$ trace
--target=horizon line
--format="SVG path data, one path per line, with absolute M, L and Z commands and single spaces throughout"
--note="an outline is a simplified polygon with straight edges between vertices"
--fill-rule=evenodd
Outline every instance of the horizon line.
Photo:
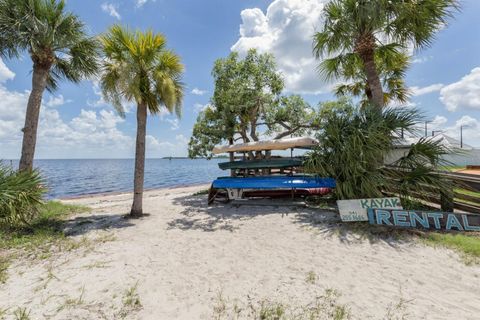
M 93 160 L 135 160 L 135 158 L 40 158 L 38 159 L 34 159 L 34 161 L 41 160 Z M 166 157 L 145 158 L 145 160 L 156 160 L 160 159 L 161 160 L 170 158 L 175 159 L 175 158 L 192 159 L 187 156 L 164 156 Z M 13 159 L 5 159 L 7 158 L 1 159 L 0 157 L 0 162 L 5 161 L 17 161 L 21 160 L 19 158 Z M 196 159 L 205 158 L 207 157 L 200 157 Z

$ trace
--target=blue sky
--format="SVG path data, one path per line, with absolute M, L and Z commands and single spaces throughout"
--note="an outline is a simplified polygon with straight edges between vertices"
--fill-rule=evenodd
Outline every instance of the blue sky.
M 315 30 L 321 28 L 321 10 L 326 0 L 248 0 L 236 1 L 214 0 L 193 1 L 179 0 L 67 0 L 67 9 L 78 14 L 87 25 L 91 35 L 103 32 L 112 24 L 119 23 L 144 30 L 150 28 L 167 36 L 169 46 L 181 56 L 186 68 L 184 80 L 188 88 L 183 107 L 183 117 L 179 120 L 168 114 L 149 118 L 147 133 L 147 157 L 186 156 L 186 145 L 199 110 L 207 104 L 213 89 L 210 73 L 214 60 L 227 55 L 234 49 L 242 53 L 252 47 L 274 54 L 286 81 L 286 93 L 301 93 L 312 105 L 333 98 L 329 91 L 331 84 L 324 83 L 315 72 L 316 62 L 311 55 L 311 39 Z M 431 121 L 430 128 L 442 131 L 458 139 L 460 125 L 465 125 L 464 138 L 467 143 L 480 147 L 480 25 L 478 19 L 480 0 L 462 1 L 463 9 L 447 27 L 440 31 L 433 46 L 413 54 L 411 67 L 407 75 L 407 82 L 414 94 L 411 104 L 422 110 Z M 42 107 L 36 157 L 41 158 L 132 158 L 134 154 L 135 116 L 133 107 L 124 120 L 117 116 L 112 107 L 102 101 L 96 81 L 92 79 L 75 85 L 64 82 L 54 95 L 46 93 Z M 27 54 L 19 60 L 5 60 L 0 63 L 0 159 L 19 158 L 21 137 L 26 101 L 31 85 L 31 62 Z

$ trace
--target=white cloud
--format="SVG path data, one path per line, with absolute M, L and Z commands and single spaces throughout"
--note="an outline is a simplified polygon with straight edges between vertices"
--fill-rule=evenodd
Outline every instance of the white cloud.
M 56 107 L 47 105 L 49 101 L 56 102 L 49 104 L 58 106 L 63 97 L 59 96 L 46 101 L 41 107 L 37 141 L 36 158 L 129 158 L 134 156 L 135 145 L 134 132 L 130 135 L 122 131 L 121 126 L 125 121 L 114 110 L 102 109 L 81 109 L 79 114 L 68 120 L 63 118 Z M 25 111 L 29 95 L 28 91 L 21 92 L 11 91 L 0 85 L 0 159 L 19 158 L 22 136 L 21 130 L 25 120 Z M 174 156 L 182 156 L 186 154 L 188 139 L 180 133 L 168 141 L 161 141 L 151 136 L 147 136 L 147 156 L 151 157 Z M 171 119 L 172 128 L 179 124 L 177 119 Z
M 139 8 L 146 4 L 148 2 L 154 2 L 157 0 L 136 0 L 136 7 Z
M 413 96 L 418 96 L 431 93 L 433 92 L 440 91 L 444 86 L 443 84 L 439 83 L 435 84 L 434 84 L 424 87 L 420 87 L 416 86 L 410 87 Z
M 6 81 L 14 79 L 15 75 L 15 73 L 8 68 L 5 64 L 1 58 L 0 59 L 0 84 L 3 83 L 7 82 Z
M 131 155 L 133 149 L 134 139 L 120 131 L 117 125 L 125 121 L 112 111 L 102 110 L 98 112 L 90 110 L 81 110 L 79 115 L 75 117 L 69 122 L 64 121 L 57 110 L 44 108 L 40 123 L 39 134 L 40 156 L 43 151 L 49 155 L 57 153 L 70 157 L 110 157 Z
M 156 149 L 160 150 L 164 148 L 170 148 L 174 147 L 174 144 L 170 142 L 162 142 L 157 139 L 153 136 L 151 135 L 147 135 L 146 138 L 147 150 L 150 149 L 156 150 Z
M 73 101 L 69 99 L 65 100 L 63 96 L 63 95 L 60 94 L 57 96 L 50 95 L 48 101 L 46 102 L 45 103 L 46 106 L 51 107 L 55 107 L 60 106 Z
M 189 139 L 182 134 L 179 134 L 178 136 L 177 134 L 175 140 L 176 138 L 177 143 L 181 143 L 179 144 L 184 145 L 186 146 L 188 144 L 189 140 Z
M 102 11 L 106 12 L 107 13 L 111 16 L 119 20 L 121 20 L 121 15 L 117 12 L 118 6 L 112 3 L 103 3 L 101 6 Z
M 425 63 L 426 62 L 434 58 L 432 57 L 434 56 L 425 56 L 421 57 L 414 57 L 412 61 L 412 63 L 417 64 Z M 409 52 L 413 52 L 413 48 L 410 49 Z
M 170 129 L 173 131 L 178 130 L 179 128 L 179 120 L 176 118 L 172 119 L 170 118 L 166 118 L 165 121 L 169 123 L 171 125 Z
M 442 88 L 440 92 L 440 99 L 449 111 L 454 111 L 458 108 L 465 108 L 480 109 L 480 67 L 473 68 L 470 73 L 466 75 L 459 81 L 448 85 Z
M 87 100 L 87 105 L 93 107 L 97 107 L 108 106 L 109 104 L 104 100 L 102 92 L 100 87 L 100 83 L 99 80 L 93 80 L 92 83 L 92 90 L 97 99 L 93 101 L 89 100 Z
M 391 103 L 390 101 L 389 107 L 396 108 L 416 108 L 418 109 L 420 105 L 420 103 L 415 102 L 411 101 L 408 101 L 404 103 L 397 101 L 392 101 Z
M 477 119 L 468 115 L 465 115 L 458 119 L 452 124 L 448 126 L 448 119 L 444 116 L 436 115 L 432 121 L 428 123 L 428 130 L 430 135 L 434 130 L 436 133 L 441 132 L 455 139 L 460 140 L 460 127 L 462 127 L 463 134 L 463 139 L 465 143 L 475 147 L 480 147 L 480 121 Z M 423 125 L 419 130 L 423 131 Z
M 124 121 L 113 111 L 102 110 L 96 111 L 82 109 L 78 115 L 69 121 L 65 121 L 56 109 L 43 104 L 41 108 L 37 140 L 36 157 L 42 158 L 109 157 L 127 157 L 133 155 L 134 139 L 121 131 L 117 126 Z M 0 85 L 0 159 L 19 157 L 22 138 L 22 129 L 25 119 L 25 111 L 29 95 L 28 91 L 22 92 L 10 91 Z
M 198 113 L 205 110 L 207 108 L 211 107 L 211 105 L 207 103 L 208 104 L 205 104 L 195 103 L 193 107 L 195 112 Z
M 471 145 L 471 146 L 480 147 L 479 143 L 480 135 L 480 121 L 477 119 L 467 115 L 465 115 L 456 121 L 454 125 L 445 128 L 443 132 L 452 137 L 456 139 L 460 140 L 460 128 L 462 125 L 462 132 L 464 143 Z
M 147 147 L 146 149 L 147 157 L 152 158 L 168 156 L 185 156 L 189 139 L 180 134 L 175 137 L 174 141 L 162 141 L 158 139 L 151 135 L 146 135 L 146 141 Z
M 99 80 L 93 80 L 92 83 L 92 90 L 95 96 L 97 97 L 96 100 L 87 100 L 87 105 L 91 107 L 99 108 L 104 107 L 111 107 L 111 104 L 110 104 L 104 99 L 101 88 L 100 89 L 100 84 Z M 124 100 L 123 99 L 122 103 L 125 113 L 129 113 L 135 110 L 135 103 Z
M 441 129 L 448 121 L 448 119 L 446 117 L 438 115 L 436 115 L 434 119 L 430 122 L 430 126 L 435 129 Z
M 246 9 L 241 12 L 240 38 L 230 49 L 244 54 L 251 48 L 256 48 L 261 52 L 268 52 L 274 54 L 279 69 L 285 77 L 286 90 L 291 92 L 304 93 L 320 93 L 328 91 L 329 86 L 322 81 L 316 70 L 319 61 L 315 60 L 312 53 L 312 46 L 313 36 L 317 28 L 322 25 L 322 12 L 324 5 L 329 0 L 274 0 L 268 7 L 265 14 L 260 8 Z
M 190 92 L 195 95 L 200 95 L 200 96 L 205 94 L 207 92 L 206 90 L 202 90 L 197 88 L 195 88 Z
M 0 145 L 8 143 L 16 143 L 21 137 L 21 130 L 24 124 L 24 118 L 28 97 L 28 92 L 18 93 L 20 92 L 11 92 L 2 86 L 0 84 Z M 3 147 L 0 147 L 0 159 L 5 158 L 5 156 L 2 151 Z

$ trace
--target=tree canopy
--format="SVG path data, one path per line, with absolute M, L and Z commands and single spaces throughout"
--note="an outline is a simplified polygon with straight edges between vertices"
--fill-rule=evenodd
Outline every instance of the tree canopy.
M 319 69 L 327 71 L 327 75 L 344 76 L 348 78 L 349 65 L 355 64 L 361 66 L 365 75 L 367 86 L 371 94 L 369 98 L 370 102 L 380 108 L 386 104 L 381 80 L 382 64 L 387 61 L 379 59 L 379 50 L 392 56 L 405 50 L 409 47 L 422 48 L 431 44 L 437 31 L 447 24 L 448 20 L 459 7 L 458 0 L 405 0 L 401 1 L 381 0 L 374 1 L 366 0 L 332 0 L 325 7 L 325 20 L 323 30 L 314 35 L 314 52 L 317 57 L 329 58 L 323 61 Z
M 298 95 L 286 96 L 281 96 L 284 86 L 283 77 L 276 67 L 274 57 L 270 54 L 261 54 L 252 48 L 243 59 L 235 52 L 231 53 L 227 58 L 219 59 L 215 62 L 212 73 L 214 80 L 215 88 L 209 105 L 198 116 L 189 145 L 189 157 L 211 157 L 211 151 L 216 144 L 226 143 L 259 141 L 262 136 L 277 139 L 291 135 L 301 135 L 314 125 L 315 110 Z
M 87 35 L 84 24 L 77 15 L 65 11 L 65 1 L 45 0 L 30 0 L 26 1 L 10 0 L 0 0 L 0 55 L 10 58 L 17 57 L 23 52 L 28 51 L 35 67 L 42 68 L 48 71 L 47 88 L 51 91 L 56 89 L 60 80 L 65 78 L 70 81 L 75 82 L 96 74 L 98 69 L 99 44 L 96 39 Z
M 129 101 L 139 104 L 145 105 L 151 114 L 158 114 L 163 106 L 169 111 L 180 115 L 184 88 L 181 78 L 184 68 L 179 56 L 166 48 L 166 38 L 161 34 L 155 34 L 151 31 L 143 32 L 138 31 L 134 32 L 115 24 L 101 39 L 106 59 L 104 62 L 102 75 L 100 81 L 104 97 L 116 108 L 120 115 L 124 115 L 122 101 Z
M 358 55 L 350 54 L 338 58 L 326 59 L 321 66 L 321 72 L 328 78 L 341 78 L 347 82 L 339 84 L 335 87 L 334 92 L 338 97 L 347 96 L 353 96 L 361 98 L 361 105 L 365 106 L 371 102 L 372 94 L 362 62 Z M 392 102 L 397 102 L 400 104 L 408 102 L 410 94 L 404 79 L 407 70 L 410 64 L 409 61 L 410 57 L 402 51 L 390 50 L 385 45 L 376 50 L 375 55 L 375 64 L 379 73 L 384 99 L 384 106 Z

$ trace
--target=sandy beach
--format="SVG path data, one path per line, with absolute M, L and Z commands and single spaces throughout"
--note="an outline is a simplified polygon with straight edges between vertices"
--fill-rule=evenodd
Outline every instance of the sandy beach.
M 343 227 L 334 212 L 295 207 L 215 205 L 207 208 L 205 195 L 192 195 L 207 186 L 188 187 L 147 191 L 144 196 L 144 207 L 149 216 L 136 220 L 123 219 L 131 203 L 131 194 L 120 194 L 65 200 L 65 202 L 90 206 L 93 212 L 70 218 L 68 233 L 90 245 L 66 252 L 52 250 L 51 255 L 43 259 L 19 259 L 10 267 L 8 281 L 0 287 L 0 309 L 13 309 L 20 306 L 30 309 L 30 319 L 232 319 L 232 308 L 237 309 L 238 318 L 248 318 L 249 309 L 263 301 L 274 301 L 291 307 L 308 305 L 317 297 L 333 290 L 338 294 L 337 303 L 346 306 L 353 319 L 451 319 L 477 319 L 480 312 L 480 266 L 466 266 L 460 256 L 452 250 L 431 247 L 412 241 L 366 239 Z M 136 301 L 127 308 L 124 300 L 132 297 Z

